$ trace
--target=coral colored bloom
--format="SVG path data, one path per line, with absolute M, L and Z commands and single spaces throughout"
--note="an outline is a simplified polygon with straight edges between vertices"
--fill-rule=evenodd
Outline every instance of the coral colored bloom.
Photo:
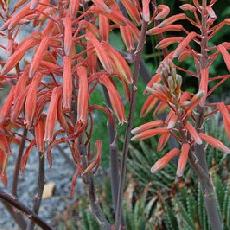
M 151 121 L 144 124 L 138 127 L 134 128 L 131 132 L 133 134 L 137 134 L 149 129 L 160 126 L 161 126 L 165 123 L 161 120 L 157 120 L 155 121 Z
M 27 128 L 29 128 L 31 126 L 34 115 L 36 110 L 37 100 L 37 95 L 38 87 L 42 77 L 42 75 L 39 71 L 35 76 L 30 84 L 27 94 L 25 102 L 25 123 Z
M 35 35 L 39 33 L 34 33 L 33 36 L 26 39 L 20 44 L 19 45 L 15 51 L 9 59 L 8 59 L 1 72 L 1 75 L 4 75 L 10 71 L 24 56 L 26 51 L 33 47 L 39 43 L 39 39 L 35 38 L 37 36 Z
M 158 27 L 164 27 L 172 24 L 176 21 L 186 19 L 186 15 L 183 13 L 179 13 L 181 14 L 174 15 L 166 19 L 159 24 Z
M 218 149 L 222 151 L 226 154 L 229 154 L 230 152 L 230 148 L 229 148 L 222 143 L 222 142 L 218 140 L 213 137 L 203 133 L 201 133 L 199 134 L 202 139 L 206 142 L 213 147 Z
M 188 157 L 189 152 L 190 150 L 190 146 L 191 148 L 190 144 L 186 143 L 185 142 L 182 146 L 180 155 L 178 161 L 177 175 L 178 177 L 182 177 L 184 172 Z
M 167 128 L 157 128 L 153 129 L 149 129 L 135 135 L 131 140 L 144 140 L 156 135 L 161 134 L 169 133 L 169 129 Z
M 170 31 L 183 31 L 185 30 L 183 26 L 181 25 L 167 25 L 169 26 L 165 26 L 161 28 L 162 27 L 155 27 L 147 31 L 147 35 L 155 35 Z
M 171 160 L 179 154 L 179 150 L 178 148 L 174 148 L 169 152 L 167 153 L 161 158 L 152 166 L 151 171 L 152 173 L 156 173 L 157 172 L 166 166 L 167 166 L 167 165 L 169 162 Z
M 127 11 L 128 15 L 134 20 L 137 25 L 140 25 L 140 20 L 141 22 L 140 15 L 140 14 L 137 7 L 136 6 L 133 1 L 127 0 L 121 0 L 121 2 Z
M 72 96 L 72 80 L 71 63 L 72 61 L 70 57 L 66 56 L 63 59 L 63 108 L 69 110 L 70 110 L 71 106 Z
M 158 99 L 154 96 L 156 95 L 152 95 L 148 96 L 148 97 L 145 102 L 141 109 L 140 116 L 143 117 L 144 117 L 151 111 L 158 101 Z
M 79 10 L 80 2 L 79 0 L 70 0 L 69 7 L 70 14 L 73 19 L 75 17 L 78 10 Z
M 174 58 L 179 56 L 181 53 L 189 44 L 196 36 L 197 38 L 197 33 L 192 31 L 193 32 L 190 32 L 178 46 L 174 52 L 173 55 Z
M 66 56 L 70 56 L 72 45 L 72 21 L 70 17 L 70 16 L 67 15 L 63 20 L 64 32 L 64 52 Z
M 0 123 L 3 123 L 7 118 L 7 117 L 9 114 L 12 104 L 14 97 L 14 93 L 15 87 L 13 86 L 10 91 L 2 107 L 1 106 L 0 115 Z
M 125 122 L 126 122 L 125 114 L 125 110 L 120 96 L 114 85 L 111 81 L 108 76 L 104 75 L 101 75 L 99 79 L 100 83 L 104 85 L 107 89 L 110 101 L 113 109 L 120 123 L 122 124 Z
M 144 21 L 149 22 L 150 20 L 150 10 L 149 9 L 150 5 L 149 7 L 150 1 L 151 0 L 142 0 L 142 8 L 143 6 L 142 13 L 142 19 L 143 17 Z
M 52 141 L 55 129 L 55 127 L 57 119 L 57 115 L 58 101 L 61 94 L 61 88 L 59 87 L 55 87 L 52 91 L 51 99 L 48 111 L 46 120 L 45 125 L 44 141 L 52 142 L 50 141 Z
M 175 43 L 179 43 L 185 38 L 181 37 L 169 37 L 171 38 L 166 38 L 161 40 L 157 46 L 154 48 L 160 49 L 164 49 L 168 47 L 170 45 Z
M 159 12 L 154 19 L 157 20 L 161 20 L 166 18 L 170 12 L 170 8 L 166 5 L 158 5 L 157 8 L 158 12 Z
M 109 73 L 113 73 L 112 61 L 110 57 L 108 55 L 107 50 L 104 49 L 102 45 L 96 38 L 92 33 L 88 32 L 86 35 L 86 37 L 93 45 L 95 49 L 96 54 L 100 61 L 104 69 Z
M 132 75 L 132 73 L 127 63 L 120 53 L 117 51 L 111 46 L 108 43 L 102 42 L 102 47 L 106 50 L 108 54 L 111 58 L 112 62 L 113 67 L 114 65 L 114 72 L 118 72 L 125 80 L 129 84 L 133 82 Z
M 168 140 L 170 136 L 170 133 L 164 133 L 166 134 L 162 134 L 159 139 L 157 149 L 158 152 L 162 151 L 165 146 L 166 145 Z
M 49 42 L 50 42 L 50 38 L 46 36 L 44 37 L 43 37 L 40 43 L 32 60 L 30 69 L 29 74 L 29 75 L 31 79 L 37 70 L 44 56 L 45 52 L 48 48 Z
M 222 54 L 224 61 L 229 71 L 230 71 L 230 55 L 226 49 L 222 44 L 221 44 L 217 46 L 218 51 Z
M 31 10 L 35 9 L 38 5 L 39 4 L 39 0 L 31 0 L 30 7 Z
M 202 143 L 202 141 L 196 129 L 188 122 L 187 121 L 185 127 L 195 141 L 198 145 L 201 145 Z
M 6 187 L 7 183 L 6 168 L 8 159 L 7 155 L 0 149 L 0 178 L 4 185 L 5 185 Z
M 99 16 L 99 28 L 100 34 L 102 38 L 103 41 L 108 42 L 109 36 L 109 21 L 107 17 L 101 14 Z
M 218 103 L 217 107 L 223 116 L 223 120 L 224 126 L 225 131 L 229 138 L 230 140 L 230 113 L 224 103 Z
M 29 145 L 26 149 L 25 152 L 22 157 L 20 165 L 20 169 L 24 172 L 26 167 L 26 164 L 32 150 L 36 143 L 35 140 L 32 140 Z
M 44 140 L 45 124 L 45 120 L 44 116 L 41 116 L 34 128 L 35 134 L 36 146 L 37 144 L 38 151 L 44 153 L 45 149 Z
M 89 96 L 88 79 L 87 74 L 87 70 L 84 66 L 80 66 L 78 67 L 77 68 L 77 73 L 79 80 L 79 86 L 77 102 L 77 121 L 81 121 L 84 124 L 86 124 L 88 119 L 88 112 Z

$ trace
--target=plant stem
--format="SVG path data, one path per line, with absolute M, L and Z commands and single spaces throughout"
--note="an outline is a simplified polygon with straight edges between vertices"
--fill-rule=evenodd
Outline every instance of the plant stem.
M 125 181 L 126 173 L 126 164 L 128 151 L 128 147 L 131 137 L 131 131 L 133 127 L 133 123 L 134 115 L 136 104 L 137 84 L 140 68 L 141 54 L 144 47 L 146 34 L 147 26 L 147 22 L 143 20 L 141 28 L 140 39 L 136 49 L 134 53 L 134 65 L 133 82 L 131 90 L 130 108 L 129 111 L 127 127 L 126 126 L 125 140 L 123 148 L 121 164 L 121 173 L 119 183 L 118 197 L 117 202 L 115 218 L 115 223 L 116 229 L 121 229 L 121 221 L 122 199 Z
M 113 116 L 112 119 L 113 117 L 112 121 L 109 121 L 108 124 L 109 137 L 110 151 L 110 167 L 111 185 L 113 201 L 114 210 L 116 210 L 116 203 L 118 194 L 119 178 L 119 171 L 118 152 L 117 145 L 116 134 L 115 121 Z M 104 86 L 103 85 L 103 90 L 106 101 L 107 104 L 109 108 L 111 108 L 111 104 L 109 98 L 108 93 Z
M 94 182 L 94 177 L 92 173 L 86 173 L 83 178 L 83 182 L 88 185 L 88 194 L 91 211 L 95 218 L 99 224 L 101 229 L 104 230 L 110 230 L 110 225 L 103 212 L 100 206 L 96 200 L 96 194 Z M 82 154 L 82 159 L 83 167 L 86 169 L 88 165 L 87 159 L 86 154 L 87 156 L 86 145 L 85 147 L 82 143 L 82 137 L 80 137 L 80 143 L 79 145 L 80 151 Z
M 24 129 L 21 142 L 20 143 L 18 155 L 16 164 L 14 169 L 14 173 L 12 187 L 12 195 L 16 197 L 17 197 L 17 192 L 18 184 L 19 174 L 21 159 L 24 151 L 25 145 L 25 141 L 27 134 L 27 129 Z
M 52 230 L 52 228 L 39 217 L 38 218 L 37 214 L 32 211 L 14 197 L 2 191 L 0 191 L 0 199 L 4 200 L 6 202 L 15 208 L 19 210 L 23 213 L 30 219 L 40 227 L 45 230 Z
M 94 180 L 92 175 L 88 175 L 87 177 L 88 183 L 88 193 L 89 197 L 90 205 L 92 212 L 100 225 L 102 230 L 110 230 L 110 225 L 103 213 L 99 205 L 96 201 L 95 189 Z
M 205 206 L 210 225 L 213 230 L 219 230 L 223 229 L 223 227 L 218 209 L 218 204 L 214 188 L 210 178 L 209 171 L 206 159 L 206 153 L 203 145 L 195 145 L 194 150 L 194 154 L 197 160 L 196 164 L 200 166 L 194 170 L 197 175 L 203 191 L 204 197 Z M 198 71 L 207 68 L 209 64 L 209 57 L 207 51 L 208 44 L 207 21 L 207 0 L 202 0 L 202 23 L 201 30 L 202 34 L 201 45 L 201 56 L 199 62 L 199 66 L 197 66 Z M 204 116 L 204 108 L 200 106 L 198 108 L 198 114 L 196 121 L 196 126 L 197 130 L 201 131 L 203 130 Z
M 38 154 L 39 159 L 38 164 L 38 181 L 37 179 L 38 190 L 36 195 L 34 199 L 33 210 L 37 215 L 40 207 L 40 206 L 44 189 L 44 177 L 45 173 L 44 168 L 44 153 L 40 152 Z M 27 230 L 32 230 L 34 228 L 34 224 L 31 220 L 27 227 Z
M 18 224 L 19 228 L 23 230 L 26 229 L 26 225 L 27 225 L 25 220 L 20 212 L 17 211 L 19 210 L 15 210 L 9 203 L 4 200 L 2 200 L 2 202 L 6 209 L 10 214 L 16 223 Z

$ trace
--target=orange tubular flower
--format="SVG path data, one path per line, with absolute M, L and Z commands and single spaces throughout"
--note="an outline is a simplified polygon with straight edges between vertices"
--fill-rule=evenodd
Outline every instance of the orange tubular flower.
M 130 132 L 135 135 L 136 134 L 140 133 L 144 131 L 155 127 L 161 126 L 165 123 L 161 120 L 157 120 L 155 121 L 151 121 L 144 124 L 138 127 L 135 128 Z
M 34 36 L 30 37 L 26 39 L 20 44 L 19 45 L 15 51 L 12 55 L 7 61 L 1 72 L 1 75 L 4 75 L 8 73 L 21 59 L 25 54 L 25 52 L 39 43 L 39 39 L 35 38 L 35 34 L 37 33 L 34 33 Z M 38 36 L 38 33 L 37 34 Z
M 96 54 L 100 61 L 104 69 L 109 73 L 113 73 L 112 61 L 111 60 L 108 56 L 108 54 L 106 50 L 102 47 L 102 45 L 96 38 L 92 33 L 88 32 L 86 35 L 86 37 L 93 45 L 95 49 Z
M 155 48 L 159 49 L 163 49 L 168 47 L 170 45 L 175 43 L 179 43 L 185 38 L 181 37 L 169 37 L 171 38 L 166 38 L 160 41 L 159 43 Z
M 148 97 L 145 102 L 141 109 L 140 116 L 143 117 L 144 117 L 151 111 L 158 101 L 158 99 L 154 96 L 156 95 L 152 95 L 148 96 Z
M 229 138 L 230 140 L 230 113 L 224 103 L 218 103 L 217 107 L 223 116 L 223 120 L 225 131 Z
M 76 16 L 76 12 L 79 10 L 80 2 L 79 0 L 70 0 L 69 9 L 71 17 L 74 18 Z
M 8 158 L 6 154 L 0 149 L 0 178 L 3 183 L 6 187 L 7 183 L 6 169 L 7 163 Z
M 131 51 L 135 49 L 134 42 L 135 42 L 134 40 L 134 36 L 133 38 L 132 32 L 129 27 L 128 25 L 124 26 L 120 26 L 121 36 L 123 41 L 127 48 L 127 50 L 131 52 Z
M 166 166 L 169 162 L 171 160 L 179 154 L 179 149 L 175 148 L 174 148 L 169 152 L 167 153 L 161 158 L 152 166 L 151 171 L 152 173 L 156 173 L 157 172 Z
M 63 108 L 67 110 L 70 110 L 71 106 L 72 92 L 72 80 L 71 63 L 71 58 L 67 56 L 66 55 L 63 59 Z
M 12 104 L 14 97 L 14 93 L 15 87 L 13 86 L 10 91 L 10 92 L 7 97 L 2 107 L 1 106 L 0 115 L 0 123 L 3 123 L 6 119 L 9 114 Z
M 125 114 L 125 110 L 123 105 L 122 102 L 121 98 L 114 85 L 111 81 L 108 76 L 104 75 L 103 75 L 99 77 L 99 82 L 104 85 L 107 89 L 110 101 L 113 109 L 120 123 L 122 124 L 125 122 L 126 122 Z
M 176 21 L 186 19 L 186 15 L 183 13 L 179 13 L 181 14 L 174 15 L 166 19 L 159 24 L 158 27 L 164 27 L 172 24 Z
M 26 87 L 14 101 L 14 104 L 12 108 L 11 117 L 11 122 L 14 123 L 15 123 L 21 112 L 24 104 L 27 92 L 29 87 Z
M 187 122 L 185 126 L 185 127 L 195 141 L 198 145 L 201 145 L 203 143 L 196 129 L 188 122 Z
M 184 37 L 184 40 L 180 43 L 175 51 L 174 50 L 173 56 L 174 58 L 179 56 L 181 53 L 189 44 L 196 36 L 197 38 L 197 33 L 192 31 L 192 32 L 189 33 L 185 39 Z
M 170 115 L 168 121 L 167 120 L 168 123 L 167 128 L 170 129 L 174 127 L 178 119 L 178 116 L 172 111 L 168 114 Z
M 88 119 L 88 113 L 89 95 L 89 90 L 87 73 L 87 69 L 83 66 L 79 66 L 78 68 L 77 66 L 77 74 L 79 78 L 79 86 L 77 102 L 77 121 L 79 121 L 83 123 L 84 124 L 86 124 Z
M 229 148 L 222 143 L 222 142 L 218 140 L 213 137 L 203 133 L 200 133 L 199 135 L 201 138 L 202 139 L 206 142 L 213 147 L 218 149 L 222 151 L 226 154 L 229 154 L 230 152 L 230 148 Z
M 32 10 L 30 10 L 30 4 L 26 4 L 28 5 L 24 6 L 21 10 L 14 14 L 12 16 L 9 20 L 9 21 L 6 22 L 6 24 L 9 30 L 11 30 L 14 26 L 18 24 L 20 20 L 24 18 L 24 17 L 32 12 Z M 2 26 L 5 28 L 5 25 Z
M 41 80 L 42 76 L 43 75 L 39 72 L 38 72 L 33 79 L 29 87 L 26 98 L 25 103 L 25 123 L 27 128 L 29 128 L 31 125 L 34 115 L 34 114 L 36 110 L 37 100 L 37 94 L 38 86 Z
M 132 73 L 126 61 L 125 60 L 118 51 L 117 51 L 111 46 L 108 43 L 102 42 L 102 45 L 107 52 L 110 57 L 111 57 L 113 66 L 114 66 L 114 72 L 118 72 L 124 79 L 129 84 L 133 82 Z
M 154 19 L 157 20 L 161 20 L 166 18 L 170 12 L 170 8 L 168 6 L 164 5 L 159 5 L 157 8 L 157 9 L 159 12 Z
M 142 18 L 147 22 L 151 21 L 150 20 L 150 12 L 149 8 L 150 0 L 142 0 L 142 4 L 143 8 L 142 13 Z
M 38 5 L 39 4 L 39 0 L 31 0 L 30 8 L 31 10 L 35 9 Z
M 218 51 L 222 54 L 224 61 L 229 71 L 230 71 L 230 55 L 226 49 L 222 44 L 221 44 L 217 46 Z
M 109 32 L 109 22 L 107 17 L 101 14 L 99 16 L 99 26 L 100 34 L 102 38 L 103 41 L 108 42 Z
M 42 60 L 46 50 L 47 50 L 49 44 L 50 38 L 48 36 L 44 36 L 46 37 L 43 37 L 38 47 L 31 63 L 31 65 L 29 73 L 30 78 L 34 75 L 38 68 L 40 63 Z
M 48 143 L 52 141 L 54 133 L 56 121 L 57 121 L 57 114 L 58 100 L 61 94 L 61 88 L 59 87 L 55 87 L 52 91 L 51 99 L 50 104 L 48 111 L 46 120 L 45 125 L 44 141 L 47 141 Z
M 180 177 L 182 177 L 184 172 L 188 157 L 189 152 L 190 150 L 190 146 L 191 148 L 190 144 L 186 143 L 185 142 L 182 146 L 180 156 L 178 162 L 177 176 Z
M 152 129 L 146 130 L 134 136 L 131 140 L 144 140 L 156 135 L 161 134 L 169 133 L 169 129 L 167 128 L 154 128 L 156 129 Z
M 45 120 L 44 116 L 41 116 L 37 123 L 35 127 L 35 134 L 36 144 L 39 152 L 40 152 L 44 153 L 45 149 L 44 140 L 45 122 Z
M 70 17 L 70 16 L 67 15 L 63 20 L 64 32 L 64 52 L 66 56 L 70 56 L 72 44 L 72 21 Z
M 24 173 L 26 166 L 26 164 L 32 150 L 35 145 L 36 141 L 35 143 L 35 140 L 32 140 L 29 145 L 26 149 L 24 155 L 23 154 L 21 161 L 20 168 Z
M 155 27 L 147 31 L 147 35 L 155 35 L 160 34 L 164 32 L 173 31 L 183 31 L 185 30 L 183 26 L 181 25 L 167 25 L 169 26 L 165 26 L 161 28 L 159 27 Z
M 166 145 L 168 140 L 170 136 L 170 133 L 165 133 L 167 134 L 162 134 L 159 139 L 157 149 L 158 152 L 162 151 L 165 146 Z
M 1 150 L 6 154 L 10 155 L 11 153 L 11 151 L 9 143 L 7 138 L 5 134 L 1 134 L 0 132 L 0 150 Z
M 132 1 L 128 0 L 121 0 L 121 1 L 123 5 L 126 9 L 130 17 L 134 20 L 137 25 L 140 25 L 140 21 L 141 21 L 140 17 L 140 13 L 139 13 L 138 9 Z

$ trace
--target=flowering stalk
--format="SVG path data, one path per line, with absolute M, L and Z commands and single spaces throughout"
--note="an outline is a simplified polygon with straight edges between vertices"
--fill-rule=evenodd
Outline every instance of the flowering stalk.
M 117 201 L 115 217 L 115 223 L 116 229 L 120 229 L 121 227 L 121 221 L 122 199 L 124 187 L 124 185 L 126 177 L 126 165 L 128 150 L 128 145 L 131 139 L 131 131 L 133 127 L 134 112 L 135 110 L 136 104 L 137 84 L 140 67 L 141 54 L 145 43 L 145 39 L 147 28 L 147 23 L 144 19 L 142 22 L 141 28 L 140 39 L 136 49 L 134 53 L 134 65 L 133 82 L 131 90 L 131 95 L 129 113 L 128 118 L 125 135 L 125 140 L 122 153 L 121 168 L 121 172 L 120 177 L 118 194 Z
M 203 0 L 201 6 L 197 0 L 193 0 L 193 5 L 189 4 L 185 4 L 180 7 L 184 12 L 162 20 L 157 26 L 147 31 L 147 35 L 157 35 L 169 31 L 180 31 L 182 35 L 184 32 L 186 37 L 175 37 L 162 39 L 156 47 L 162 49 L 180 41 L 176 48 L 166 55 L 161 63 L 156 73 L 147 85 L 145 92 L 150 94 L 142 108 L 141 115 L 144 116 L 154 109 L 154 115 L 166 111 L 167 115 L 166 119 L 149 122 L 136 128 L 132 131 L 134 135 L 133 140 L 143 140 L 156 135 L 160 135 L 157 151 L 161 151 L 171 136 L 177 140 L 179 148 L 179 153 L 175 150 L 168 153 L 155 163 L 152 168 L 152 172 L 154 173 L 166 166 L 167 163 L 178 154 L 178 160 L 177 177 L 182 177 L 185 169 L 186 163 L 190 162 L 192 168 L 197 175 L 203 189 L 205 205 L 211 228 L 216 229 L 222 229 L 223 225 L 218 210 L 218 205 L 214 189 L 209 174 L 206 158 L 206 153 L 204 147 L 204 142 L 220 150 L 225 154 L 230 154 L 230 148 L 226 146 L 222 142 L 211 136 L 205 133 L 204 124 L 209 117 L 218 111 L 223 115 L 224 125 L 227 135 L 229 134 L 230 114 L 227 106 L 222 102 L 218 102 L 213 104 L 207 103 L 207 97 L 217 89 L 220 85 L 219 81 L 213 88 L 209 89 L 209 82 L 217 80 L 225 79 L 226 74 L 222 78 L 216 77 L 211 78 L 209 70 L 211 66 L 216 59 L 218 54 L 221 54 L 228 70 L 229 70 L 229 55 L 228 51 L 229 47 L 225 43 L 219 44 L 213 48 L 209 46 L 208 42 L 222 26 L 229 23 L 229 18 L 217 25 L 213 25 L 217 17 L 212 7 L 217 1 L 211 1 L 207 6 L 207 1 Z M 199 86 L 196 94 L 192 94 L 181 89 L 183 79 L 185 78 L 177 74 L 176 68 L 186 74 L 198 78 Z M 172 63 L 176 59 L 182 63 L 187 57 L 191 57 L 194 61 L 197 72 L 195 73 L 186 70 Z M 179 20 L 188 20 L 192 25 L 197 27 L 200 34 L 193 31 L 186 31 L 182 25 L 171 25 Z M 161 6 L 162 11 L 155 17 L 157 18 L 162 14 L 167 16 L 167 7 Z M 189 11 L 194 17 L 187 16 L 186 11 Z M 193 43 L 201 47 L 196 49 Z M 157 123 L 162 125 L 154 127 Z

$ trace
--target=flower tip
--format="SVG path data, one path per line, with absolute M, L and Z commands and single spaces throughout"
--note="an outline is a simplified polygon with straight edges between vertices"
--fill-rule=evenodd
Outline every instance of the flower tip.
M 197 94 L 197 96 L 198 98 L 202 98 L 204 95 L 205 94 L 203 90 L 199 90 Z
M 138 133 L 139 129 L 139 127 L 137 127 L 131 130 L 131 134 L 135 135 L 136 134 Z
M 151 173 L 155 173 L 159 171 L 159 168 L 157 164 L 154 164 L 151 169 Z
M 179 171 L 178 169 L 176 176 L 177 175 L 178 178 L 181 178 L 183 175 L 183 171 Z
M 137 140 L 137 137 L 135 136 L 134 135 L 131 139 L 131 141 L 133 141 Z
M 225 154 L 230 154 L 230 148 L 226 147 L 224 147 L 223 150 Z
M 174 121 L 170 121 L 168 124 L 167 129 L 171 129 L 175 127 L 175 122 Z
M 196 143 L 199 145 L 202 145 L 203 143 L 204 142 L 200 139 L 199 141 L 198 139 Z

